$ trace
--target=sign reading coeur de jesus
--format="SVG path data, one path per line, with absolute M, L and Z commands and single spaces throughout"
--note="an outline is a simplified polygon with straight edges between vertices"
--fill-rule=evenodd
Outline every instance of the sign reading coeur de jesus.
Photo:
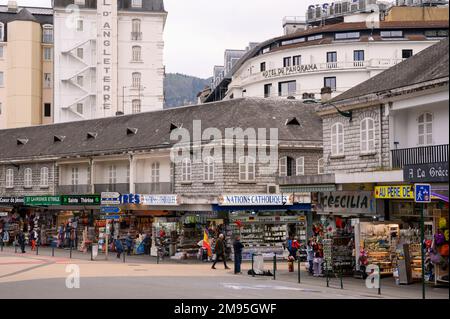
M 293 205 L 294 201 L 294 197 L 292 194 L 288 195 L 279 195 L 257 194 L 232 194 L 230 195 L 223 195 L 219 197 L 218 202 L 219 206 L 274 206 Z

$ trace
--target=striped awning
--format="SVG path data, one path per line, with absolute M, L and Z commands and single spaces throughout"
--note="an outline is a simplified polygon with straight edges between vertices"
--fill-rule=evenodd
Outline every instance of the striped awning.
M 300 185 L 286 186 L 282 186 L 280 187 L 280 191 L 284 193 L 304 193 L 325 192 L 329 192 L 336 191 L 336 185 L 332 184 L 327 185 L 323 184 L 325 185 Z

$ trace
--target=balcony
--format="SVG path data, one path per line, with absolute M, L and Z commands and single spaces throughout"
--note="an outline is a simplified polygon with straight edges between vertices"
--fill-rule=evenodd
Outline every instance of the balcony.
M 142 32 L 131 32 L 131 39 L 134 41 L 138 41 L 142 40 Z
M 129 193 L 130 189 L 128 183 L 118 183 L 116 184 L 96 184 L 94 185 L 94 189 L 95 193 L 99 194 L 103 192 L 117 192 L 121 194 L 125 194 Z
M 449 147 L 448 149 L 449 144 L 446 145 L 426 146 L 413 148 L 392 150 L 392 169 L 401 169 L 405 166 L 410 165 L 424 164 L 433 163 L 444 162 L 448 162 Z
M 58 195 L 85 195 L 90 194 L 92 193 L 92 189 L 91 185 L 58 185 L 56 191 Z
M 163 182 L 159 183 L 136 183 L 135 186 L 135 192 L 139 194 L 173 194 L 174 190 L 173 189 L 173 184 L 168 182 Z

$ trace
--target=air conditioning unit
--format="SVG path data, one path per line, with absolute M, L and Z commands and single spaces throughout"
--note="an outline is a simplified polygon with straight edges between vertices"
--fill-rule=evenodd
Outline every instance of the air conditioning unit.
M 279 185 L 275 184 L 268 184 L 267 187 L 267 194 L 279 194 L 280 192 L 280 190 Z

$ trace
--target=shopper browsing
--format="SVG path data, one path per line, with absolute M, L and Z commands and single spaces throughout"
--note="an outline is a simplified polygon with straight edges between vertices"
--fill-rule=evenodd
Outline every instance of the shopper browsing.
M 240 235 L 236 236 L 235 240 L 233 244 L 234 252 L 234 265 L 235 265 L 234 269 L 234 273 L 237 274 L 241 274 L 242 252 L 244 246 L 241 242 L 240 239 Z

